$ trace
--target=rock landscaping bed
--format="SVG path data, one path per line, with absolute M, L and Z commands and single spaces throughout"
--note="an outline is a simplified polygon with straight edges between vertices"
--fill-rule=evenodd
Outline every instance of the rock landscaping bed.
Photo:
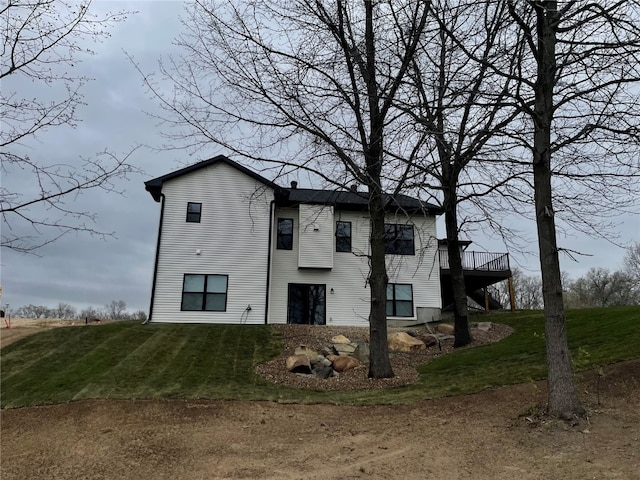
M 402 386 L 415 382 L 418 378 L 417 367 L 433 358 L 448 354 L 453 351 L 452 327 L 447 324 L 440 324 L 408 329 L 390 329 L 389 334 L 407 333 L 409 338 L 420 341 L 424 346 L 420 347 L 418 342 L 411 342 L 413 346 L 406 347 L 409 351 L 390 351 L 390 357 L 395 377 L 386 379 L 368 379 L 368 362 L 364 354 L 367 350 L 369 329 L 362 327 L 343 327 L 300 325 L 275 325 L 276 332 L 282 337 L 283 351 L 281 355 L 267 363 L 259 365 L 255 369 L 257 374 L 274 383 L 290 387 L 320 390 L 368 390 Z M 466 349 L 497 342 L 511 334 L 514 330 L 506 325 L 485 322 L 471 323 L 473 342 Z M 314 366 L 327 366 L 327 362 L 334 363 L 340 355 L 358 360 L 356 366 L 339 372 L 332 372 L 328 378 L 323 378 L 312 373 Z M 340 351 L 339 345 L 344 343 L 345 337 L 349 344 L 357 347 L 353 353 L 347 355 Z M 293 357 L 311 352 L 307 368 L 303 359 L 298 358 L 299 365 L 295 367 Z M 355 363 L 341 358 L 338 363 Z M 334 341 L 338 336 L 344 337 L 339 344 Z M 325 360 L 315 360 L 318 354 Z

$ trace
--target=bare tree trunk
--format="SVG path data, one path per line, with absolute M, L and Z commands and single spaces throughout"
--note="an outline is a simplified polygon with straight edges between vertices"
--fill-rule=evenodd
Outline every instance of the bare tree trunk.
M 366 82 L 369 105 L 369 143 L 365 153 L 365 158 L 369 198 L 371 262 L 369 282 L 371 290 L 370 313 L 370 357 L 369 378 L 389 378 L 394 376 L 388 352 L 386 313 L 386 292 L 388 280 L 386 269 L 385 242 L 385 201 L 381 185 L 381 174 L 383 162 L 383 140 L 384 118 L 380 111 L 378 86 L 376 76 L 376 60 L 373 24 L 373 2 L 365 2 L 366 22 L 365 40 L 366 44 L 366 68 L 364 75 Z
M 388 352 L 386 312 L 386 293 L 388 278 L 386 270 L 385 255 L 384 224 L 385 219 L 384 204 L 384 198 L 379 186 L 370 186 L 369 193 L 369 206 L 371 233 L 370 238 L 371 249 L 369 282 L 371 291 L 370 314 L 369 320 L 370 324 L 370 353 L 369 378 L 389 378 L 394 376 Z
M 536 6 L 538 41 L 538 76 L 535 88 L 534 141 L 533 164 L 536 218 L 543 288 L 546 345 L 549 391 L 548 406 L 550 414 L 566 418 L 585 413 L 578 400 L 573 378 L 572 367 L 566 332 L 566 321 L 564 312 L 563 295 L 552 200 L 551 171 L 551 127 L 553 115 L 553 88 L 556 73 L 555 54 L 557 16 L 557 2 L 549 2 Z
M 444 189 L 444 200 L 443 204 L 445 212 L 445 221 L 448 250 L 448 256 L 454 302 L 454 320 L 455 334 L 454 347 L 460 347 L 471 343 L 472 339 L 469 327 L 466 291 L 459 239 L 458 231 L 457 208 L 457 200 L 454 186 L 453 188 Z

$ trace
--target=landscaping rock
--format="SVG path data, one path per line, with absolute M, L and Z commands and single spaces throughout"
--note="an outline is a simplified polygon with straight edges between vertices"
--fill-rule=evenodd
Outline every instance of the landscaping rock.
M 309 359 L 306 355 L 299 354 L 301 355 L 297 355 L 289 356 L 286 360 L 286 367 L 290 372 L 295 373 L 311 374 L 312 371 Z
M 331 366 L 332 362 L 322 355 L 318 355 L 318 356 L 314 362 L 312 362 L 312 367 L 323 366 Z
M 333 337 L 332 336 L 331 343 L 336 344 L 347 344 L 352 342 L 349 339 L 343 335 L 337 335 Z
M 315 360 L 318 356 L 318 352 L 315 351 L 311 349 L 305 345 L 300 345 L 299 347 L 295 349 L 294 355 L 304 355 L 311 361 Z
M 409 352 L 426 350 L 426 346 L 424 342 L 418 339 L 413 337 L 405 332 L 395 332 L 388 335 L 388 343 L 390 351 Z
M 356 358 L 363 364 L 369 364 L 370 351 L 369 344 L 362 342 L 357 344 L 357 348 L 353 355 Z
M 435 328 L 437 332 L 442 334 L 445 335 L 454 335 L 454 326 L 449 324 L 447 324 L 441 323 L 443 324 L 438 324 Z
M 323 347 L 321 351 L 321 354 L 326 357 L 330 355 L 334 355 L 335 353 L 335 352 L 332 348 L 328 347 Z
M 360 362 L 356 358 L 349 356 L 335 356 L 332 367 L 335 371 L 339 372 L 343 372 L 351 369 L 356 367 L 360 365 Z
M 482 331 L 487 332 L 491 329 L 492 325 L 492 323 L 490 322 L 478 322 L 476 326 L 477 329 Z
M 358 346 L 357 344 L 353 343 L 338 343 L 333 345 L 333 349 L 337 355 L 353 355 L 356 350 Z
M 332 376 L 334 371 L 331 365 L 327 366 L 322 365 L 324 366 L 315 367 L 312 371 L 313 375 L 317 377 L 322 379 L 326 379 Z

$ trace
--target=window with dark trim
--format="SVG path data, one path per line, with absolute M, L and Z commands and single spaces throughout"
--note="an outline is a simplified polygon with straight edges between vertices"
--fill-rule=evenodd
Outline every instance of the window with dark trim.
M 201 219 L 201 215 L 202 203 L 188 202 L 187 207 L 187 212 L 186 221 L 194 223 L 200 223 Z
M 415 255 L 414 236 L 414 232 L 413 225 L 399 224 L 385 224 L 385 254 L 410 255 Z
M 222 312 L 226 311 L 227 296 L 228 276 L 223 275 L 184 274 L 181 307 L 181 311 L 215 311 Z
M 386 314 L 389 317 L 413 317 L 413 303 L 412 284 L 395 284 L 389 283 L 387 286 L 387 291 Z
M 351 222 L 341 221 L 336 221 L 336 252 L 351 252 L 352 248 L 351 243 Z
M 278 218 L 277 237 L 277 249 L 292 250 L 293 246 L 293 219 L 287 218 Z

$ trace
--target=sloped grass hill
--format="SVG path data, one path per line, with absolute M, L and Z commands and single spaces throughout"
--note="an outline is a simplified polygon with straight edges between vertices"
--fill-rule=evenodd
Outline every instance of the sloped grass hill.
M 1 377 L 0 401 L 3 408 L 58 403 L 90 398 L 194 398 L 361 404 L 402 403 L 441 396 L 473 393 L 485 388 L 540 379 L 546 376 L 543 312 L 522 311 L 483 316 L 481 320 L 508 324 L 515 328 L 515 333 L 497 344 L 460 350 L 419 367 L 420 378 L 417 383 L 405 387 L 383 390 L 352 392 L 333 392 L 297 390 L 274 385 L 254 374 L 254 366 L 281 353 L 281 341 L 270 326 L 142 324 L 126 322 L 103 325 L 53 329 L 23 339 L 2 349 L 0 356 Z M 640 306 L 568 311 L 567 319 L 569 340 L 576 369 L 582 370 L 640 357 Z

